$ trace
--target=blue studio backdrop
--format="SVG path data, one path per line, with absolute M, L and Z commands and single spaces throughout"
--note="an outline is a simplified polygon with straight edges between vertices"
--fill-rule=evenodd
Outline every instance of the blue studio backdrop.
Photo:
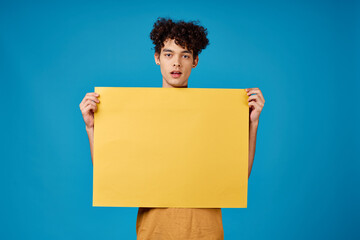
M 92 168 L 89 145 L 79 105 L 85 94 L 93 91 L 94 86 L 131 87 L 161 87 L 162 79 L 159 66 L 155 64 L 153 47 L 149 34 L 157 17 L 170 17 L 176 20 L 197 20 L 208 29 L 210 44 L 199 56 L 199 65 L 192 72 L 188 82 L 190 88 L 239 88 L 260 87 L 266 101 L 260 120 L 255 158 L 248 191 L 248 209 L 223 209 L 223 220 L 225 239 L 360 239 L 359 228 L 359 152 L 356 148 L 359 132 L 359 101 L 356 95 L 359 90 L 359 44 L 360 14 L 359 1 L 223 1 L 143 1 L 139 2 L 99 1 L 0 1 L 0 56 L 1 104 L 0 239 L 135 239 L 136 208 L 118 208 L 92 207 Z

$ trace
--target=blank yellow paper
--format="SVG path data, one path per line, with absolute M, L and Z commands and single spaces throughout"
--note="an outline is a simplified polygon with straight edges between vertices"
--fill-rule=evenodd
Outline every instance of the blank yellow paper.
M 98 110 L 95 114 L 94 131 L 94 149 L 93 206 L 146 207 L 218 208 L 243 208 L 247 206 L 248 152 L 248 132 L 249 116 L 248 97 L 244 89 L 208 89 L 186 88 L 143 88 L 111 87 L 95 87 L 95 92 L 100 93 Z

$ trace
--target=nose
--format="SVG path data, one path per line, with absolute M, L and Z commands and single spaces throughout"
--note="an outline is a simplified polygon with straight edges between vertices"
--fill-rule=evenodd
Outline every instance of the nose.
M 177 58 L 175 58 L 173 65 L 175 67 L 180 67 L 180 60 Z

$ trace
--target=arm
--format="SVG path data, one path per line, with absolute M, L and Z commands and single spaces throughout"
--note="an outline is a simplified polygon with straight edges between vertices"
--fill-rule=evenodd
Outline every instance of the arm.
M 250 176 L 254 160 L 256 145 L 256 138 L 259 121 L 259 117 L 264 105 L 265 101 L 265 100 L 259 88 L 247 88 L 249 89 L 246 89 L 248 97 L 249 113 L 249 148 L 248 169 L 248 179 Z
M 93 164 L 93 155 L 94 135 L 94 112 L 97 111 L 97 103 L 101 102 L 98 100 L 99 94 L 95 93 L 87 93 L 83 99 L 79 106 L 82 113 L 85 124 L 90 146 L 91 158 Z
M 249 125 L 249 150 L 248 167 L 248 179 L 250 176 L 252 167 L 254 159 L 255 154 L 256 142 L 256 137 L 258 125 L 258 121 L 256 122 L 250 122 Z
M 91 157 L 92 163 L 93 165 L 93 151 L 94 135 L 94 129 L 93 127 L 91 128 L 86 127 L 86 129 L 89 141 L 90 147 Z

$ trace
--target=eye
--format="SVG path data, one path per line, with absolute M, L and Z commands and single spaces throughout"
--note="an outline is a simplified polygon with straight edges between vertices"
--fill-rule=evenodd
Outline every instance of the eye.
M 184 58 L 191 58 L 187 55 L 184 55 Z
M 171 56 L 171 54 L 165 54 L 165 56 Z

